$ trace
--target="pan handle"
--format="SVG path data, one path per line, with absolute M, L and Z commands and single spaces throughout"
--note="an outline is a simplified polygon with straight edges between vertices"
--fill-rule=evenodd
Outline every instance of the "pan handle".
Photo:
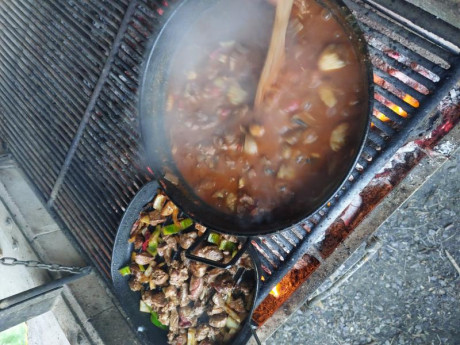
M 208 238 L 211 231 L 210 229 L 207 229 L 206 232 L 195 241 L 192 246 L 187 249 L 185 253 L 186 257 L 192 260 L 203 263 L 216 268 L 228 269 L 232 266 L 236 264 L 236 263 L 247 250 L 250 243 L 249 238 L 250 237 L 246 237 L 244 242 L 242 246 L 230 261 L 226 263 L 216 262 L 218 261 L 211 260 L 192 254 L 200 245 L 204 240 Z

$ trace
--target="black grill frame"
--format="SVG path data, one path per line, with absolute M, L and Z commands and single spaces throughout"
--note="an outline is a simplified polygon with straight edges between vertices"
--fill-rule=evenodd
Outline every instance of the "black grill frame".
M 140 69 L 148 40 L 161 29 L 171 4 L 164 0 L 90 0 L 63 0 L 59 2 L 36 2 L 32 0 L 7 0 L 0 3 L 0 131 L 1 137 L 49 210 L 66 228 L 110 285 L 110 260 L 116 230 L 125 208 L 137 191 L 153 177 L 145 167 L 138 129 L 137 96 Z M 363 189 L 409 137 L 412 131 L 425 119 L 460 78 L 460 31 L 414 6 L 404 2 L 394 3 L 390 0 L 344 0 L 356 16 L 364 33 L 395 50 L 439 76 L 439 81 L 434 82 L 374 47 L 369 48 L 374 59 L 385 61 L 427 87 L 432 93 L 425 95 L 375 66 L 374 73 L 421 103 L 419 108 L 413 107 L 388 90 L 376 85 L 375 91 L 410 114 L 406 120 L 376 100 L 375 108 L 391 119 L 384 123 L 375 117 L 366 146 L 352 177 L 330 202 L 330 206 L 322 209 L 302 223 L 280 233 L 256 238 L 253 243 L 260 256 L 265 275 L 256 303 L 260 303 L 301 257 L 318 241 L 355 195 Z M 413 23 L 417 21 L 430 27 L 419 27 Z

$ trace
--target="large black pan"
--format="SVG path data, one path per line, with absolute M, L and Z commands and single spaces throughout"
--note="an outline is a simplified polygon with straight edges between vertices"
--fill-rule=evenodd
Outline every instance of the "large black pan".
M 243 218 L 221 212 L 204 203 L 185 182 L 174 163 L 170 150 L 169 140 L 164 122 L 164 113 L 169 76 L 174 67 L 171 62 L 175 53 L 186 35 L 196 24 L 206 22 L 210 39 L 219 35 L 231 38 L 232 30 L 245 30 L 249 44 L 259 44 L 266 39 L 266 31 L 270 32 L 270 22 L 268 27 L 254 25 L 253 23 L 266 22 L 267 13 L 254 4 L 267 0 L 183 0 L 175 9 L 152 44 L 145 62 L 140 93 L 139 109 L 141 120 L 142 137 L 148 161 L 165 192 L 185 212 L 206 226 L 220 232 L 243 236 L 268 234 L 283 229 L 301 221 L 325 205 L 341 187 L 355 166 L 367 136 L 371 111 L 371 100 L 373 96 L 371 68 L 364 38 L 352 14 L 340 0 L 316 0 L 323 6 L 329 9 L 351 38 L 357 55 L 362 59 L 362 77 L 368 91 L 367 98 L 363 101 L 367 106 L 361 118 L 361 132 L 357 134 L 359 146 L 355 148 L 356 155 L 349 161 L 346 173 L 336 179 L 324 195 L 318 199 L 315 205 L 303 208 L 299 207 L 300 211 L 274 213 L 272 218 L 261 221 L 250 218 Z
M 137 193 L 126 210 L 124 215 L 120 223 L 114 245 L 111 267 L 111 273 L 114 286 L 114 290 L 121 304 L 131 323 L 135 326 L 139 338 L 144 344 L 159 345 L 167 345 L 167 332 L 156 327 L 150 322 L 149 314 L 140 312 L 139 305 L 141 297 L 140 292 L 131 291 L 128 284 L 129 276 L 123 277 L 118 270 L 130 263 L 133 249 L 133 244 L 128 242 L 133 224 L 138 218 L 141 211 L 147 203 L 151 201 L 155 196 L 159 187 L 158 183 L 154 181 L 147 184 Z M 252 314 L 255 306 L 253 302 L 248 318 L 232 344 L 238 345 L 243 344 L 245 339 L 253 332 L 254 325 L 251 321 Z M 244 274 L 249 274 L 248 279 L 254 279 L 254 302 L 257 297 L 257 291 L 259 290 L 260 274 L 257 262 L 257 257 L 250 247 L 248 253 L 252 260 L 255 270 Z

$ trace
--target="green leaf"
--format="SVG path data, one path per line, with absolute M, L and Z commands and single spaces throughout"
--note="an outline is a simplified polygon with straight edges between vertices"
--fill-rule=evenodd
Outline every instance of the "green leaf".
M 21 323 L 4 331 L 0 332 L 0 344 L 5 345 L 26 345 L 27 343 L 27 327 L 26 323 Z

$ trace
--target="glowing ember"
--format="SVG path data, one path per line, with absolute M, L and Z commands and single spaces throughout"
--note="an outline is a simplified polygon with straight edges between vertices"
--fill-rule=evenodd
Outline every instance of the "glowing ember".
M 275 296 L 273 297 L 278 298 L 280 295 L 280 284 L 278 284 L 271 290 L 270 295 Z
M 419 101 L 414 98 L 411 96 L 407 94 L 406 94 L 403 99 L 404 101 L 405 102 L 416 108 L 418 108 L 420 106 Z
M 377 117 L 377 118 L 383 122 L 385 122 L 389 121 L 389 118 L 387 117 L 382 113 L 376 110 L 374 110 L 373 115 Z
M 378 85 L 391 92 L 400 98 L 405 102 L 411 105 L 412 107 L 417 108 L 420 106 L 419 101 L 408 94 L 404 94 L 398 89 L 393 85 L 389 83 L 380 77 L 376 74 L 374 74 L 374 82 Z
M 375 95 L 375 99 L 389 108 L 394 112 L 400 116 L 406 118 L 408 117 L 408 113 L 403 109 L 399 106 L 393 103 L 384 97 L 377 93 Z M 419 107 L 419 102 L 413 98 L 409 95 L 406 94 L 403 99 L 406 103 L 410 104 L 415 107 Z M 386 115 L 379 111 L 374 109 L 373 115 L 375 116 L 383 122 L 387 122 L 391 120 L 386 116 Z
M 405 111 L 400 107 L 394 104 L 390 104 L 389 107 L 392 110 L 399 115 L 405 118 L 407 118 L 408 115 L 406 111 Z
M 391 102 L 385 100 L 385 101 L 381 102 L 383 103 L 397 114 L 402 117 L 407 118 L 408 115 L 406 111 L 405 111 L 400 107 Z M 387 122 L 391 120 L 384 114 L 374 109 L 373 115 L 383 122 Z
M 373 78 L 374 76 L 374 81 L 377 85 L 382 86 L 384 85 L 385 81 L 384 79 L 380 77 L 376 74 L 374 72 Z

